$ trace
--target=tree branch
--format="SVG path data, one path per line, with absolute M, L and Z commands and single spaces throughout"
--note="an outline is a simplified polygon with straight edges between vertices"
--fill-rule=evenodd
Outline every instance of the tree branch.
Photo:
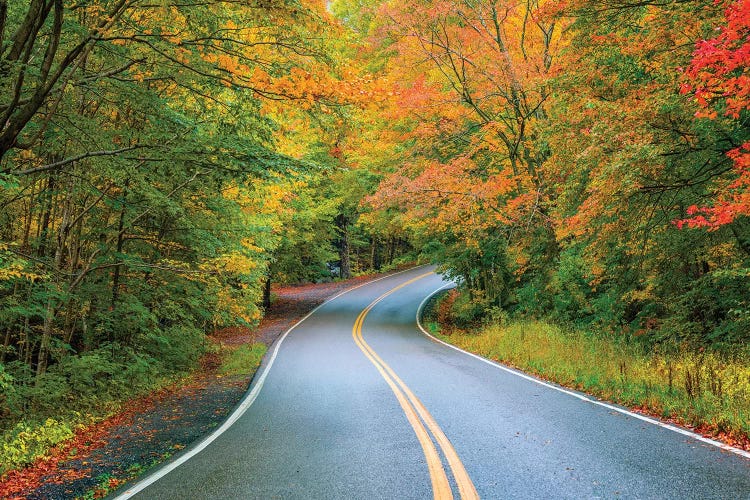
M 109 156 L 114 156 L 129 151 L 145 147 L 142 145 L 136 145 L 123 148 L 117 150 L 88 152 L 80 155 L 42 166 L 15 172 L 7 170 L 2 173 L 10 173 L 21 176 L 30 175 L 36 173 L 59 169 L 67 165 L 90 157 Z

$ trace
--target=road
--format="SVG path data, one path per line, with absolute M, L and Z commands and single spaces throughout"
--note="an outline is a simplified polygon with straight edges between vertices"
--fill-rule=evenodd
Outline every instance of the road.
M 171 499 L 217 498 L 310 499 L 507 498 L 750 498 L 750 459 L 638 418 L 621 409 L 597 404 L 476 358 L 428 338 L 416 327 L 416 312 L 425 297 L 445 283 L 424 266 L 367 284 L 326 302 L 278 342 L 258 372 L 246 400 L 225 425 L 204 442 L 139 483 L 128 485 L 118 498 Z

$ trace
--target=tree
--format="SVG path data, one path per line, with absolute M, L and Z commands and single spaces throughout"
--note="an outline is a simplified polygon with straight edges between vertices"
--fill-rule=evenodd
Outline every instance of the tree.
M 451 3 L 430 1 L 408 6 L 384 5 L 379 13 L 380 26 L 373 28 L 373 39 L 390 60 L 383 67 L 384 80 L 394 82 L 385 114 L 379 113 L 381 135 L 395 131 L 394 148 L 399 154 L 400 169 L 387 173 L 378 194 L 370 200 L 376 208 L 389 211 L 400 205 L 406 225 L 422 226 L 420 241 L 440 240 L 446 234 L 457 256 L 474 248 L 477 262 L 484 261 L 486 251 L 504 263 L 508 257 L 495 253 L 533 246 L 534 238 L 544 238 L 551 253 L 540 258 L 554 262 L 556 242 L 549 210 L 552 199 L 543 167 L 549 152 L 540 133 L 547 118 L 546 106 L 550 95 L 549 81 L 555 70 L 553 62 L 559 48 L 564 24 L 557 16 L 544 13 L 538 3 L 510 4 L 496 1 Z M 506 300 L 498 292 L 505 289 L 506 272 L 488 272 L 484 279 L 465 280 L 466 285 L 487 296 L 489 303 Z M 495 242 L 480 250 L 483 241 Z
M 498 2 L 386 4 L 368 21 L 370 42 L 380 53 L 382 79 L 394 83 L 382 108 L 368 115 L 391 165 L 374 167 L 383 178 L 377 192 L 368 199 L 374 214 L 402 228 L 416 245 L 460 279 L 479 310 L 499 306 L 518 314 L 542 315 L 569 321 L 593 323 L 610 331 L 639 332 L 639 338 L 707 343 L 736 342 L 745 320 L 734 316 L 748 298 L 737 294 L 708 317 L 701 315 L 695 293 L 691 304 L 680 299 L 695 285 L 707 297 L 720 286 L 735 290 L 747 265 L 748 225 L 742 215 L 745 130 L 739 117 L 725 116 L 722 110 L 742 99 L 744 30 L 716 35 L 714 27 L 722 21 L 722 9 L 689 2 L 665 5 L 594 0 L 561 4 L 505 4 Z M 739 63 L 723 74 L 715 63 L 697 63 L 696 41 L 701 39 L 728 58 Z M 710 74 L 715 88 L 708 99 L 696 80 Z M 741 27 L 739 2 L 723 15 Z M 698 102 L 692 102 L 678 91 L 686 81 L 683 91 L 697 92 Z M 680 231 L 679 227 L 709 226 L 715 231 Z
M 72 376 L 73 364 L 84 361 L 97 378 L 146 366 L 144 376 L 187 369 L 200 353 L 203 333 L 219 325 L 252 324 L 260 318 L 259 303 L 271 256 L 281 241 L 273 231 L 279 216 L 258 201 L 276 185 L 319 168 L 291 154 L 293 141 L 279 137 L 284 119 L 306 116 L 308 123 L 343 102 L 349 87 L 341 84 L 324 39 L 338 29 L 321 5 L 287 1 L 264 4 L 153 2 L 114 0 L 74 3 L 52 0 L 0 3 L 0 112 L 5 116 L 0 134 L 0 323 L 2 360 L 17 387 L 16 416 L 32 407 L 49 412 L 59 404 L 43 394 L 59 382 L 62 396 L 88 390 Z
M 687 209 L 689 218 L 678 222 L 680 226 L 717 228 L 732 223 L 739 217 L 750 215 L 750 140 L 746 139 L 747 127 L 742 123 L 750 109 L 750 77 L 747 73 L 750 66 L 750 41 L 747 36 L 750 31 L 750 3 L 745 0 L 717 3 L 724 6 L 724 25 L 718 28 L 719 34 L 712 38 L 698 42 L 686 74 L 687 79 L 682 88 L 682 93 L 693 93 L 703 111 L 701 115 L 710 120 L 718 119 L 719 113 L 732 120 L 739 133 L 741 144 L 732 144 L 727 156 L 733 163 L 733 175 L 721 180 L 717 190 L 717 195 L 711 206 L 700 207 L 693 205 Z M 743 240 L 742 244 L 746 251 L 750 251 L 748 240 Z

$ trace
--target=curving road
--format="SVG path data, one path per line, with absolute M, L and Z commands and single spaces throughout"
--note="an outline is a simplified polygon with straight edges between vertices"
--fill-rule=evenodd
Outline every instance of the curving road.
M 415 315 L 424 298 L 446 283 L 423 267 L 371 282 L 327 302 L 278 341 L 258 373 L 245 400 L 220 430 L 141 482 L 126 486 L 118 498 L 171 499 L 218 498 L 319 499 L 494 498 L 750 498 L 750 458 L 650 422 L 617 407 L 604 405 L 461 352 L 426 337 L 416 326 Z

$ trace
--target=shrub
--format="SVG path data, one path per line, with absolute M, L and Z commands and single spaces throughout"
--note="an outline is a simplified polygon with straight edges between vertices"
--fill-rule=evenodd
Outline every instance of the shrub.
M 700 346 L 710 347 L 730 351 L 734 346 L 750 344 L 750 299 L 748 299 L 748 283 L 750 279 L 750 269 L 738 269 L 734 270 L 724 270 L 706 274 L 694 282 L 690 288 L 666 305 L 669 312 L 658 333 L 660 339 Z
M 581 323 L 589 319 L 592 312 L 590 299 L 591 288 L 586 277 L 587 264 L 581 255 L 574 250 L 567 250 L 561 254 L 558 265 L 548 284 L 547 291 L 551 296 L 552 302 L 552 318 L 561 321 L 569 323 Z
M 161 330 L 154 329 L 143 336 L 141 344 L 142 353 L 159 361 L 160 369 L 166 373 L 176 373 L 188 370 L 195 367 L 199 357 L 203 353 L 205 336 L 199 329 L 193 327 L 176 325 Z
M 42 425 L 36 426 L 21 422 L 2 435 L 2 447 L 0 451 L 0 475 L 10 470 L 21 467 L 32 462 L 38 457 L 44 455 L 49 448 L 72 437 L 74 432 L 70 424 L 49 418 Z
M 484 301 L 483 296 L 480 292 L 472 293 L 465 291 L 457 294 L 451 308 L 452 323 L 459 328 L 465 328 L 478 323 L 483 317 L 489 305 Z

